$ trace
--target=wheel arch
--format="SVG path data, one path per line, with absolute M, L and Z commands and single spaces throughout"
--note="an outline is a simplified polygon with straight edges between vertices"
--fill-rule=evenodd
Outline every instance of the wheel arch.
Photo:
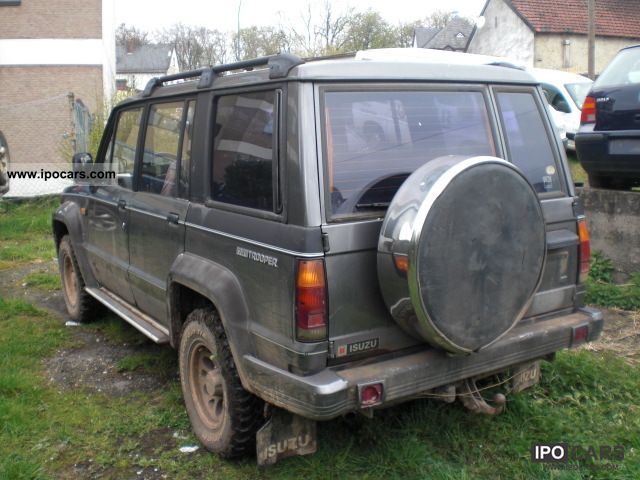
M 52 231 L 57 254 L 58 252 L 61 240 L 65 235 L 69 236 L 78 265 L 86 286 L 94 287 L 98 285 L 91 268 L 85 251 L 83 247 L 83 242 L 82 223 L 80 211 L 80 207 L 74 202 L 67 200 L 62 203 L 54 212 L 52 216 Z
M 248 389 L 243 361 L 243 355 L 252 351 L 252 342 L 248 333 L 249 311 L 239 280 L 230 270 L 214 262 L 195 255 L 182 253 L 178 256 L 172 265 L 167 282 L 167 304 L 171 345 L 175 348 L 179 347 L 182 328 L 187 316 L 193 309 L 209 304 L 218 312 L 229 343 L 234 360 L 243 385 Z

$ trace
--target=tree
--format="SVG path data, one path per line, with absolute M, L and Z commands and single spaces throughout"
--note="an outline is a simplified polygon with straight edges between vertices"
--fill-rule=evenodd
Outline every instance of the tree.
M 236 60 L 241 60 L 279 53 L 290 49 L 290 38 L 283 30 L 273 26 L 261 27 L 253 26 L 241 29 L 238 38 L 238 33 L 234 34 L 232 43 L 237 46 L 239 38 L 239 49 L 240 57 Z
M 132 26 L 127 26 L 124 22 L 117 27 L 115 32 L 116 44 L 125 47 L 128 51 L 132 51 L 142 46 L 150 43 L 149 34 Z
M 397 34 L 394 30 L 382 17 L 378 12 L 367 10 L 369 11 L 352 14 L 349 19 L 344 46 L 344 51 L 354 51 L 375 48 L 384 48 L 397 46 Z
M 421 21 L 421 26 L 441 29 L 445 27 L 456 14 L 452 11 L 436 10 L 426 17 L 422 23 Z
M 395 46 L 399 48 L 408 48 L 413 46 L 413 41 L 415 28 L 423 26 L 421 21 L 413 21 L 415 22 L 404 23 L 400 23 L 395 29 Z
M 204 27 L 191 26 L 178 23 L 157 34 L 156 37 L 159 42 L 172 45 L 175 49 L 179 67 L 182 71 L 195 69 L 204 66 L 217 64 L 226 62 L 228 58 L 229 41 L 226 35 L 218 30 L 211 30 Z

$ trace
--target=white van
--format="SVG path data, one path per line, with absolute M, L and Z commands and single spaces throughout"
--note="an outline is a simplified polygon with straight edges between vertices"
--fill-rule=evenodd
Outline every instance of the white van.
M 590 89 L 593 82 L 585 76 L 556 70 L 533 68 L 528 71 L 536 80 L 540 82 L 550 106 L 558 113 L 553 115 L 554 120 L 560 130 L 565 129 L 567 140 L 567 149 L 575 151 L 575 133 L 579 130 L 582 105 L 586 96 Z M 558 124 L 562 121 L 562 125 Z

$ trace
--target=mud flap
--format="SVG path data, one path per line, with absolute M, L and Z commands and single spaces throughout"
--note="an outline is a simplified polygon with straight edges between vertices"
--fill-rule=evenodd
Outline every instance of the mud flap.
M 316 427 L 316 422 L 274 407 L 270 418 L 267 422 L 256 434 L 257 462 L 259 466 L 272 465 L 282 459 L 293 456 L 308 455 L 316 452 L 317 448 Z

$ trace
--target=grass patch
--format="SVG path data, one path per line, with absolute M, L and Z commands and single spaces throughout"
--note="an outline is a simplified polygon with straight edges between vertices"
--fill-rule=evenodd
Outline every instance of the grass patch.
M 572 178 L 575 183 L 582 183 L 586 186 L 588 186 L 588 175 L 579 162 L 575 153 L 573 152 L 567 152 L 567 158 L 568 160 Z
M 58 197 L 48 197 L 32 201 L 16 203 L 12 202 L 0 201 L 0 269 L 11 268 L 21 264 L 44 259 L 50 259 L 55 257 L 55 249 L 51 232 L 51 214 L 60 202 Z
M 177 371 L 177 357 L 174 350 L 167 348 L 162 348 L 160 351 L 142 352 L 129 355 L 118 361 L 117 366 L 118 371 L 122 372 L 127 371 L 143 371 L 158 375 L 165 375 L 170 372 Z
M 589 303 L 607 307 L 612 307 L 627 310 L 635 310 L 640 309 L 640 271 L 632 274 L 629 283 L 620 285 L 613 283 L 612 275 L 613 269 L 611 261 L 599 252 L 594 252 L 591 258 L 591 264 L 589 277 L 587 284 L 586 301 Z
M 201 450 L 188 456 L 179 452 L 177 447 L 193 443 L 177 380 L 161 390 L 117 399 L 80 390 L 62 391 L 47 383 L 42 359 L 71 344 L 71 332 L 60 321 L 20 300 L 0 300 L 0 449 L 0 478 L 77 478 L 73 465 L 85 466 L 84 476 L 116 479 L 134 477 L 137 470 L 157 468 L 170 478 L 254 479 L 398 478 L 469 479 L 495 478 L 526 479 L 640 478 L 640 409 L 637 398 L 640 371 L 615 357 L 584 351 L 560 353 L 554 364 L 543 364 L 543 382 L 531 390 L 510 397 L 506 413 L 495 418 L 472 414 L 457 405 L 448 405 L 432 400 L 420 400 L 376 413 L 373 421 L 360 417 L 319 423 L 319 452 L 313 456 L 288 459 L 270 469 L 259 469 L 252 458 L 230 462 Z M 624 445 L 625 459 L 614 473 L 584 465 L 580 471 L 556 472 L 530 462 L 531 443 L 560 441 L 583 446 Z M 165 370 L 176 356 L 168 347 L 161 352 L 127 356 L 118 365 L 123 370 Z M 175 439 L 172 432 L 179 432 L 187 438 Z
M 36 288 L 47 291 L 56 291 L 61 289 L 62 285 L 61 286 L 60 276 L 57 274 L 45 272 L 33 272 L 24 277 L 23 282 L 26 287 Z

